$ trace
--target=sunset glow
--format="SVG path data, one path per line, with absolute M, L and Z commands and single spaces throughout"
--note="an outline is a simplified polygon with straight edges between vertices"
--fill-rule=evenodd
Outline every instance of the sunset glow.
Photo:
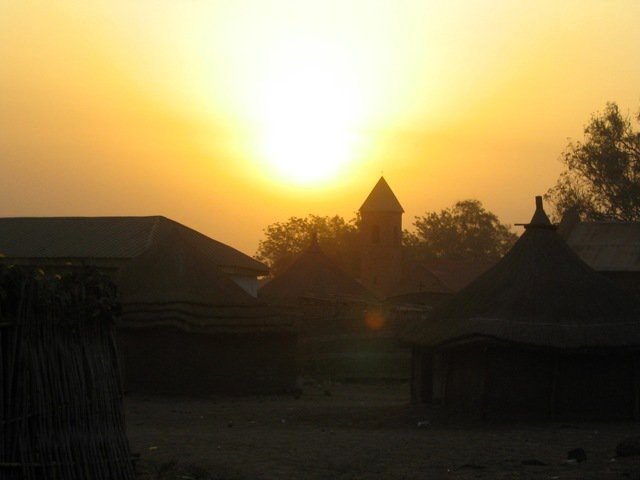
M 166 215 L 253 254 L 265 225 L 294 216 L 338 214 L 350 219 L 382 171 L 405 207 L 407 228 L 415 216 L 447 207 L 461 199 L 476 198 L 508 224 L 526 221 L 530 215 L 528 199 L 552 187 L 562 167 L 558 159 L 569 138 L 579 139 L 590 115 L 616 100 L 624 113 L 634 115 L 640 106 L 640 62 L 632 61 L 638 56 L 640 3 L 635 0 L 450 1 L 239 0 L 226 2 L 37 0 L 0 2 L 0 164 L 4 181 L 0 215 Z
M 294 182 L 309 183 L 327 180 L 342 172 L 346 165 L 354 160 L 355 151 L 354 128 L 358 115 L 357 106 L 358 96 L 353 73 L 345 62 L 340 62 L 337 52 L 319 50 L 307 45 L 299 45 L 295 49 L 282 53 L 265 77 L 264 83 L 259 90 L 257 101 L 259 112 L 262 155 L 279 176 Z

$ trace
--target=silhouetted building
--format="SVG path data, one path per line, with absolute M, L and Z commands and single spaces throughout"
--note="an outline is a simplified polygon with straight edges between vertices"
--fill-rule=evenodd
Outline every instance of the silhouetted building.
M 402 215 L 404 211 L 395 195 L 383 177 L 381 177 L 360 208 L 361 222 L 360 229 L 360 247 L 361 261 L 360 278 L 363 285 L 382 298 L 386 298 L 397 284 L 401 281 L 403 272 L 402 257 Z
M 562 236 L 570 247 L 579 255 L 581 259 L 595 270 L 605 275 L 626 290 L 640 294 L 640 222 L 602 221 L 591 221 L 581 222 L 575 210 L 569 210 L 563 217 L 557 232 Z
M 118 274 L 122 312 L 117 331 L 117 340 L 126 389 L 134 392 L 188 394 L 197 393 L 291 393 L 296 388 L 296 337 L 290 320 L 249 295 L 220 271 L 206 255 L 193 247 L 192 239 L 179 229 L 174 229 L 143 253 L 127 264 Z
M 494 266 L 458 293 L 447 305 L 435 309 L 430 318 L 414 324 L 405 334 L 406 341 L 413 345 L 412 394 L 416 401 L 438 401 L 457 410 L 482 414 L 486 417 L 517 417 L 630 418 L 639 414 L 640 388 L 637 366 L 640 359 L 640 310 L 634 298 L 585 264 L 557 233 L 542 208 L 542 199 L 538 196 L 536 211 L 525 232 L 507 254 Z
M 397 198 L 384 178 L 381 177 L 360 208 L 361 221 L 360 228 L 360 281 L 380 299 L 396 304 L 403 303 L 416 305 L 431 306 L 436 305 L 450 298 L 453 290 L 427 267 L 404 258 L 402 243 L 402 216 L 404 211 Z
M 372 379 L 407 378 L 409 361 L 408 352 L 399 348 L 395 339 L 394 312 L 384 308 L 376 296 L 348 274 L 342 270 L 327 257 L 313 235 L 308 247 L 295 258 L 291 265 L 259 290 L 259 298 L 285 314 L 294 316 L 299 336 L 299 360 L 302 374 L 308 377 L 319 377 L 325 379 Z
M 423 266 L 437 278 L 452 292 L 458 292 L 472 282 L 482 274 L 491 268 L 497 262 L 476 261 L 460 260 L 444 258 L 434 258 L 424 262 Z
M 257 276 L 269 273 L 266 266 L 235 249 L 164 217 L 149 217 L 11 218 L 0 219 L 0 263 L 35 265 L 54 270 L 74 269 L 82 265 L 94 266 L 110 274 L 119 287 L 123 314 L 116 324 L 116 338 L 126 391 L 152 393 L 256 393 L 292 391 L 295 387 L 296 369 L 296 338 L 290 321 L 256 299 Z
M 398 304 L 402 304 L 421 305 L 427 307 L 438 305 L 449 300 L 453 294 L 453 290 L 446 285 L 437 275 L 424 265 L 419 263 L 409 261 L 403 257 L 402 266 L 402 274 L 398 283 L 396 283 L 387 295 L 386 300 L 391 303 Z
M 141 217 L 34 217 L 0 218 L 0 262 L 58 268 L 70 265 L 91 265 L 113 274 L 121 267 L 153 246 L 171 230 L 178 229 L 191 239 L 192 247 L 197 249 L 231 279 L 251 295 L 257 296 L 257 277 L 269 274 L 268 268 L 263 264 L 233 248 L 163 216 Z
M 299 306 L 301 302 L 311 299 L 320 299 L 331 301 L 362 304 L 376 301 L 375 296 L 356 280 L 329 259 L 318 244 L 317 237 L 314 233 L 311 238 L 308 247 L 296 257 L 288 267 L 280 274 L 261 287 L 258 297 L 273 304 L 284 306 Z

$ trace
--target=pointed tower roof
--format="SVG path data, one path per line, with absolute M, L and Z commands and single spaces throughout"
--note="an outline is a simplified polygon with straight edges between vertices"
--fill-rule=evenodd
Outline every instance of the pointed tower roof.
M 383 212 L 404 213 L 404 210 L 393 192 L 384 178 L 385 177 L 381 177 L 360 208 L 360 212 Z
M 640 309 L 636 299 L 620 289 L 608 279 L 594 271 L 575 254 L 557 233 L 542 208 L 541 199 L 537 199 L 537 209 L 524 233 L 508 253 L 492 268 L 462 290 L 445 306 L 434 311 L 430 320 L 415 324 L 404 336 L 409 342 L 437 346 L 471 338 L 491 338 L 516 343 L 558 348 L 640 346 Z
M 297 257 L 289 267 L 259 290 L 259 298 L 271 303 L 296 303 L 301 297 L 337 298 L 350 299 L 361 301 L 369 301 L 374 299 L 374 295 L 358 282 L 332 262 L 325 254 L 319 246 L 315 232 L 311 236 L 310 245 L 302 252 Z

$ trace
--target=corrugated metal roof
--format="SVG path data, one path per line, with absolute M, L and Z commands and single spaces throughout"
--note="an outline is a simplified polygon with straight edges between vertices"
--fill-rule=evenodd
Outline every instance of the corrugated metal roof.
M 221 267 L 231 267 L 253 271 L 257 275 L 268 274 L 268 267 L 237 250 L 163 216 L 149 216 L 147 217 L 34 217 L 0 218 L 0 254 L 9 258 L 86 259 L 128 259 L 136 257 L 148 249 L 170 230 L 177 227 L 187 235 L 205 256 Z
M 584 222 L 573 225 L 568 232 L 564 233 L 567 244 L 591 267 L 598 271 L 611 271 L 634 272 L 640 271 L 640 222 Z

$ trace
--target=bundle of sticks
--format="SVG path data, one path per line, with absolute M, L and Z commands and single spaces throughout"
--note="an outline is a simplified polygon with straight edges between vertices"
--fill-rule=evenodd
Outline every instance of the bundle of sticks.
M 122 404 L 122 393 L 112 329 L 118 309 L 115 287 L 107 276 L 94 269 L 67 269 L 64 273 L 46 272 L 38 268 L 18 266 L 0 266 L 0 479 L 125 480 L 135 478 L 125 428 Z

